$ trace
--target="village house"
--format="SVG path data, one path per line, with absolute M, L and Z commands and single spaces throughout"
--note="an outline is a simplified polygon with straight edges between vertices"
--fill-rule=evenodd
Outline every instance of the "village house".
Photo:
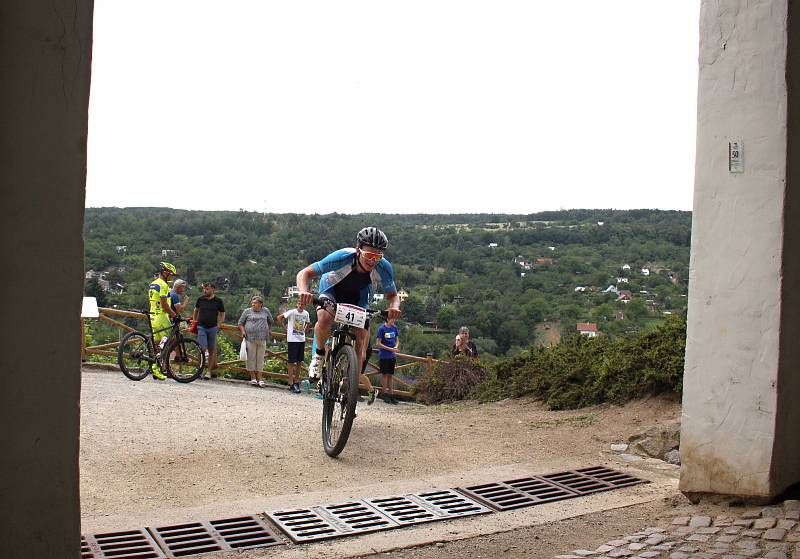
M 595 337 L 598 335 L 597 324 L 593 323 L 577 323 L 577 331 L 581 334 L 579 335 L 584 335 L 588 337 Z

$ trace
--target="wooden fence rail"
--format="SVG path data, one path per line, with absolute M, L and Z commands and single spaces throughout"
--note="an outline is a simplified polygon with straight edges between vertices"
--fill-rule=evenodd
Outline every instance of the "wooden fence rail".
M 119 328 L 119 340 L 97 345 L 87 346 L 83 321 L 88 319 L 81 319 L 82 342 L 81 355 L 85 361 L 87 355 L 98 355 L 116 357 L 119 344 L 124 334 L 137 329 L 111 317 L 147 320 L 147 315 L 139 312 L 100 307 L 98 319 Z M 422 366 L 429 372 L 433 366 L 443 362 L 432 358 L 432 354 L 422 357 L 400 353 L 396 353 L 398 360 L 406 360 L 410 362 L 397 365 L 396 371 Z M 399 378 L 395 378 L 395 388 L 394 392 L 397 396 L 413 399 L 413 385 Z M 217 368 L 222 370 L 240 373 L 249 373 L 240 360 L 232 360 L 217 363 Z M 219 330 L 240 344 L 243 339 L 237 325 L 221 324 Z M 267 357 L 287 362 L 287 351 L 273 351 L 268 347 L 266 353 Z M 287 373 L 280 373 L 269 371 L 263 371 L 263 375 L 271 378 L 285 380 L 289 379 Z M 366 373 L 367 377 L 373 377 L 380 374 L 379 370 L 370 362 Z M 271 330 L 271 337 L 278 339 L 286 339 L 286 332 Z M 307 373 L 307 367 L 301 363 L 301 369 Z M 361 383 L 361 388 L 367 388 Z M 370 378 L 370 382 L 376 383 Z

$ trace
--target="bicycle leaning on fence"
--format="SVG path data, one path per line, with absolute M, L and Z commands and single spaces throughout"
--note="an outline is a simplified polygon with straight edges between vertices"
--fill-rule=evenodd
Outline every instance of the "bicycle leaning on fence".
M 172 330 L 162 347 L 155 343 L 149 311 L 138 311 L 147 315 L 148 333 L 137 331 L 128 332 L 121 340 L 118 352 L 118 364 L 124 375 L 134 381 L 141 380 L 151 373 L 153 364 L 157 363 L 166 374 L 181 383 L 189 383 L 200 377 L 205 367 L 206 361 L 205 353 L 195 340 L 184 336 L 180 328 L 181 321 L 187 322 L 191 320 L 177 316 L 172 322 Z
M 355 349 L 355 335 L 354 328 L 364 328 L 368 319 L 379 314 L 385 318 L 389 314 L 385 310 L 365 308 L 347 304 L 339 304 L 324 297 L 314 297 L 314 304 L 334 314 L 335 325 L 331 333 L 331 349 L 327 352 L 321 368 L 322 374 L 320 389 L 323 401 L 322 426 L 322 435 L 324 451 L 331 457 L 337 457 L 346 445 L 356 413 L 356 407 L 359 395 L 359 375 L 361 368 Z

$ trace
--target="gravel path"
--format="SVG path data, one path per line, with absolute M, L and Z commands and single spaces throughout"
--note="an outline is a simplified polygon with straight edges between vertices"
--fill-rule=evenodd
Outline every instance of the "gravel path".
M 359 414 L 349 444 L 338 460 L 329 459 L 322 451 L 320 437 L 320 402 L 310 395 L 295 395 L 278 388 L 257 389 L 246 384 L 216 381 L 179 384 L 172 381 L 129 381 L 118 372 L 85 369 L 83 375 L 80 469 L 83 531 L 87 533 L 206 518 L 221 518 L 279 508 L 326 503 L 348 498 L 366 497 L 499 480 L 517 476 L 603 464 L 618 468 L 602 451 L 637 430 L 679 417 L 679 405 L 671 400 L 653 399 L 622 407 L 606 406 L 554 413 L 527 399 L 480 405 L 473 403 L 432 407 L 409 404 L 392 406 L 379 401 L 373 406 L 359 405 Z

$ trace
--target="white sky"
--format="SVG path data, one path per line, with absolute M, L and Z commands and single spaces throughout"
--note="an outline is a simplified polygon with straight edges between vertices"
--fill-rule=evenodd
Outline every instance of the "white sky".
M 638 208 L 691 209 L 694 171 L 699 0 L 575 0 L 319 1 L 95 0 L 94 39 L 86 206 L 158 206 L 210 210 L 238 210 L 311 213 L 410 212 L 436 213 L 487 212 L 524 213 L 563 208 Z

